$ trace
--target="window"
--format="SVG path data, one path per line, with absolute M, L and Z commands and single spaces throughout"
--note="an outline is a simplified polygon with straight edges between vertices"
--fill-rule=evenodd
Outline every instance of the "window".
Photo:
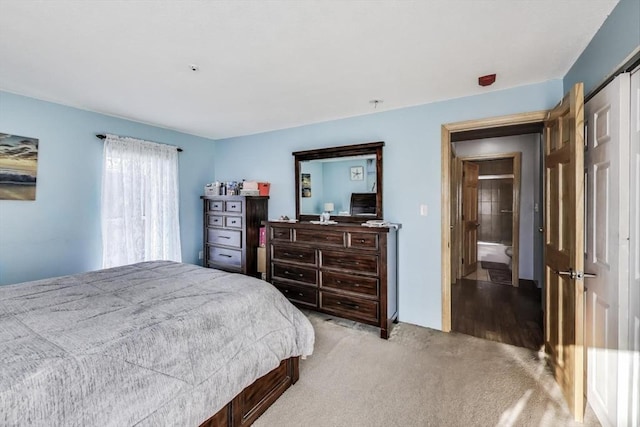
M 181 261 L 181 252 L 179 222 L 178 157 L 177 149 L 172 146 L 128 138 L 107 135 L 104 148 L 101 213 L 102 217 L 103 268 L 159 259 Z

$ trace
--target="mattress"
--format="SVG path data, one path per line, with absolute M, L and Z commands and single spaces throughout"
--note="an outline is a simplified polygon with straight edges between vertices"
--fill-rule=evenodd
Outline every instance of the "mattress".
M 293 356 L 308 356 L 313 352 L 314 332 L 307 318 L 270 284 L 252 277 L 168 261 L 154 261 L 80 274 L 0 287 L 0 424 L 4 426 L 42 425 L 76 426 L 105 425 L 121 426 L 140 425 L 197 426 L 216 412 L 247 386 L 279 365 L 280 361 Z

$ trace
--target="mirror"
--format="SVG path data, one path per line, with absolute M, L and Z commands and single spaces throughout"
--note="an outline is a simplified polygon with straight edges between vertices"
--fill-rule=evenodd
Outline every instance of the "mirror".
M 382 219 L 382 149 L 384 142 L 370 143 L 322 149 L 294 152 L 296 184 L 296 218 L 301 221 L 318 220 L 322 212 L 328 212 L 331 220 L 339 222 L 364 222 L 371 219 Z

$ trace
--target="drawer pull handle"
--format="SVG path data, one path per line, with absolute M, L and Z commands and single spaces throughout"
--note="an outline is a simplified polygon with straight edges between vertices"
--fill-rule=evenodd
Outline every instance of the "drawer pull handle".
M 360 308 L 359 305 L 351 303 L 338 301 L 337 302 L 338 305 L 343 305 L 351 308 L 358 309 Z
M 297 294 L 301 297 L 302 297 L 305 295 L 301 292 L 300 292 Z
M 287 270 L 286 269 L 284 273 L 285 275 L 294 276 L 303 277 L 303 274 L 301 273 L 297 274 L 289 271 Z
M 293 257 L 302 258 L 305 256 L 302 254 L 293 254 L 286 252 L 282 255 L 289 257 Z
M 365 239 L 360 239 L 360 243 L 365 243 Z
M 231 205 L 231 209 L 235 209 L 236 207 L 236 205 Z
M 219 236 L 219 238 L 224 239 L 230 239 L 230 237 L 228 236 Z
M 358 283 L 353 283 L 352 285 L 355 287 L 360 287 L 360 284 Z M 336 280 L 337 285 L 338 284 L 342 284 L 343 282 L 340 280 Z
M 231 258 L 232 256 L 233 255 L 223 254 L 221 252 L 220 256 L 227 257 L 227 258 Z

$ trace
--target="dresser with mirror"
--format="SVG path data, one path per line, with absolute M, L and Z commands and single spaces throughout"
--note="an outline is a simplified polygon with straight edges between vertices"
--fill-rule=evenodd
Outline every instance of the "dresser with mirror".
M 381 338 L 388 338 L 393 323 L 398 317 L 397 292 L 397 237 L 399 225 L 380 227 L 362 226 L 368 221 L 381 221 L 383 217 L 382 188 L 382 142 L 294 152 L 296 204 L 296 220 L 271 221 L 267 222 L 267 279 L 291 301 L 298 306 L 379 327 Z M 329 213 L 322 222 L 320 216 Z

